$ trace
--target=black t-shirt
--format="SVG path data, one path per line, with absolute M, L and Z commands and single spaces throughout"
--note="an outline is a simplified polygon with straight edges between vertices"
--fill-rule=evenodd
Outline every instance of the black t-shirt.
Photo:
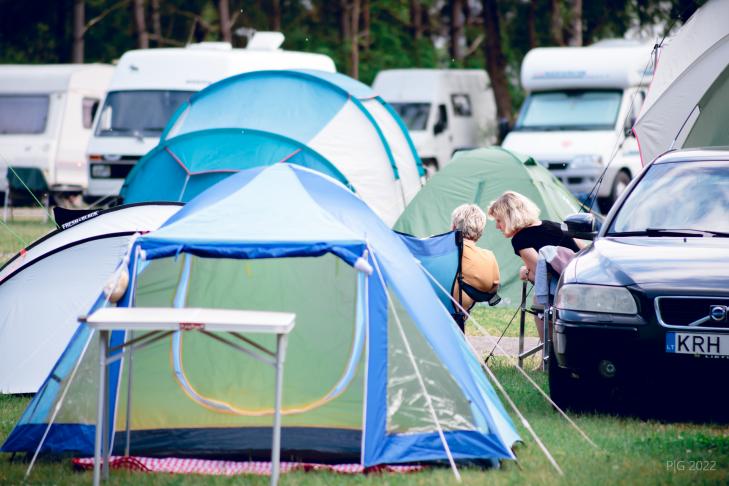
M 515 253 L 518 257 L 521 249 L 533 248 L 538 252 L 543 246 L 564 246 L 578 253 L 579 249 L 574 240 L 562 231 L 560 224 L 546 220 L 545 219 L 540 225 L 527 227 L 522 229 L 512 237 L 511 242 Z

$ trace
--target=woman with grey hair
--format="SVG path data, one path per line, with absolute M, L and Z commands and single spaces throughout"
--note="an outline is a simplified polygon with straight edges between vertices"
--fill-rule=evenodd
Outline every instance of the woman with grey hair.
M 455 300 L 461 299 L 461 304 L 466 311 L 470 311 L 476 302 L 468 293 L 468 289 L 472 288 L 481 293 L 493 293 L 498 289 L 500 274 L 498 265 L 493 252 L 476 246 L 476 242 L 481 238 L 486 222 L 486 216 L 482 209 L 474 204 L 464 204 L 454 209 L 451 216 L 452 230 L 459 230 L 463 238 L 463 249 L 461 261 L 461 279 L 464 289 L 461 293 L 459 279 L 454 283 L 453 294 Z M 465 321 L 461 319 L 455 319 L 463 332 L 465 328 Z

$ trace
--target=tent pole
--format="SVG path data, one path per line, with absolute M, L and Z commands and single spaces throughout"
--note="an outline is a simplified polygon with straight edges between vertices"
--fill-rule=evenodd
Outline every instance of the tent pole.
M 93 331 L 87 339 L 87 341 L 71 373 L 59 400 L 54 408 L 51 418 L 37 447 L 24 477 L 26 480 L 29 476 L 40 451 L 60 410 L 70 386 L 74 379 L 81 362 L 87 350 L 89 344 L 93 336 Z
M 133 373 L 133 352 L 134 346 L 129 346 L 127 349 L 128 369 L 127 386 L 126 414 L 125 423 L 126 421 L 125 450 L 124 454 L 127 458 L 130 454 L 130 432 L 131 404 L 132 385 Z M 134 340 L 134 331 L 130 331 L 130 340 Z
M 533 386 L 568 422 L 588 443 L 597 449 L 602 450 L 599 446 L 591 440 L 589 436 L 562 410 L 522 368 L 517 362 L 517 369 Z M 443 292 L 457 305 L 458 304 L 449 293 L 442 286 L 428 270 L 418 261 L 419 266 L 424 272 L 436 285 Z M 486 335 L 490 336 L 484 327 L 464 309 L 461 306 L 461 310 L 466 313 L 466 320 L 471 319 L 476 327 Z M 478 360 L 485 369 L 489 367 L 480 360 L 477 352 L 471 343 L 466 338 L 465 340 L 472 353 Z M 496 347 L 513 362 L 517 359 L 507 353 L 496 341 L 495 343 Z
M 395 309 L 394 302 L 388 290 L 382 274 L 380 270 L 377 258 L 374 252 L 370 249 L 374 265 L 384 291 L 387 297 L 389 305 L 391 306 L 395 320 L 398 326 L 398 330 L 405 346 L 408 356 L 416 374 L 419 384 L 425 396 L 428 407 L 449 461 L 452 470 L 457 481 L 461 483 L 461 477 L 456 465 L 434 408 L 430 394 L 428 392 L 418 366 L 411 349 L 398 314 Z
M 369 365 L 369 276 L 365 276 L 363 272 L 358 272 L 357 284 L 358 288 L 358 298 L 361 291 L 363 294 L 363 301 L 362 308 L 364 324 L 366 357 L 365 361 L 363 385 L 363 403 L 362 426 L 361 448 L 360 459 L 363 468 L 365 464 L 366 431 L 367 417 L 368 375 Z

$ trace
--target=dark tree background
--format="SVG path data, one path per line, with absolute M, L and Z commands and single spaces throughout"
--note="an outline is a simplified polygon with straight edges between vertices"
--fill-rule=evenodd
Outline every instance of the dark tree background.
M 142 47 L 183 46 L 191 41 L 230 41 L 237 47 L 243 47 L 251 30 L 280 30 L 287 36 L 283 48 L 328 54 L 335 60 L 338 70 L 370 84 L 379 70 L 398 67 L 463 67 L 487 69 L 492 80 L 500 116 L 511 120 L 523 98 L 518 76 L 521 61 L 528 50 L 538 46 L 569 45 L 588 45 L 602 38 L 623 37 L 626 32 L 643 32 L 648 41 L 656 41 L 655 26 L 673 27 L 686 19 L 706 0 L 266 0 L 0 0 L 0 63 L 19 63 L 113 62 L 127 50 Z

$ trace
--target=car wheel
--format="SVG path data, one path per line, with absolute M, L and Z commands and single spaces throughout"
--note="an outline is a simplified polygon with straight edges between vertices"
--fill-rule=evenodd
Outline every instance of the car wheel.
M 584 378 L 573 376 L 573 373 L 569 370 L 559 367 L 555 356 L 552 351 L 548 360 L 548 375 L 549 393 L 550 397 L 561 409 L 579 412 L 593 410 L 591 387 Z

